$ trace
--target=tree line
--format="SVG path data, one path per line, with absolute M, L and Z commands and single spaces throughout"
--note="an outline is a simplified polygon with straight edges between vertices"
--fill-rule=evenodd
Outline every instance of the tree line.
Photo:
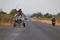
M 53 15 L 49 13 L 43 14 L 40 12 L 36 12 L 38 13 L 34 13 L 29 17 L 34 17 L 38 18 L 41 17 L 48 18 L 52 18 L 52 16 L 60 16 L 60 13 L 57 13 L 57 15 Z

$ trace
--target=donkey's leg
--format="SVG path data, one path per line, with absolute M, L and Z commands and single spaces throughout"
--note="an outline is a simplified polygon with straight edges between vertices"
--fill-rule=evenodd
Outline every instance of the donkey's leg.
M 16 27 L 16 22 L 14 22 L 13 26 Z
M 23 20 L 23 25 L 25 28 L 25 22 Z

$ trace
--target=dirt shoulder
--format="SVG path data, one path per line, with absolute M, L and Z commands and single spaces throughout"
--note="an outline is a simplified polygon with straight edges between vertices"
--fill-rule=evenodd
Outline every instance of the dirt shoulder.
M 50 19 L 46 19 L 38 18 L 32 18 L 31 17 L 32 21 L 36 21 L 44 23 L 51 24 L 51 20 Z M 56 25 L 60 26 L 60 23 L 56 22 Z
M 10 23 L 0 23 L 0 28 L 4 28 L 12 24 Z

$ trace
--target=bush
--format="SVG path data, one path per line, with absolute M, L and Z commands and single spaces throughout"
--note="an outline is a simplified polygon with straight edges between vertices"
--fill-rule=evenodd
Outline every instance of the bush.
M 40 12 L 36 13 L 35 13 L 30 16 L 33 17 L 38 17 L 36 18 L 40 17 L 43 17 L 42 13 Z
M 52 14 L 47 13 L 43 15 L 45 16 L 44 17 L 48 18 L 52 18 Z

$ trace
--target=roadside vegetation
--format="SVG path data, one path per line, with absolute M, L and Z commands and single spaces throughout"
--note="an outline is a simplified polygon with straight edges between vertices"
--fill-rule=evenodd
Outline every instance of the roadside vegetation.
M 10 13 L 7 13 L 3 11 L 0 11 L 0 27 L 2 25 L 6 25 L 11 24 L 13 20 L 13 16 L 16 11 L 16 9 L 12 9 Z
M 7 13 L 3 11 L 0 11 L 0 25 L 11 24 L 13 20 L 13 17 L 16 11 L 16 9 L 13 9 L 9 12 L 11 13 Z M 57 15 L 53 15 L 49 13 L 43 14 L 40 12 L 36 12 L 38 13 L 34 13 L 29 17 L 34 18 L 35 18 L 39 20 L 51 20 L 52 17 L 55 16 L 57 20 L 58 23 L 60 23 L 60 13 L 57 13 Z
M 41 22 L 43 19 L 43 22 L 47 21 L 45 22 L 48 23 L 51 22 L 51 18 L 54 16 L 56 18 L 57 22 L 57 24 L 59 24 L 60 26 L 60 13 L 58 13 L 55 15 L 53 15 L 49 13 L 43 14 L 40 12 L 41 13 L 37 12 L 38 13 L 34 13 L 29 17 L 33 18 L 38 21 L 40 20 Z M 50 22 L 48 22 L 48 21 L 49 21 Z

